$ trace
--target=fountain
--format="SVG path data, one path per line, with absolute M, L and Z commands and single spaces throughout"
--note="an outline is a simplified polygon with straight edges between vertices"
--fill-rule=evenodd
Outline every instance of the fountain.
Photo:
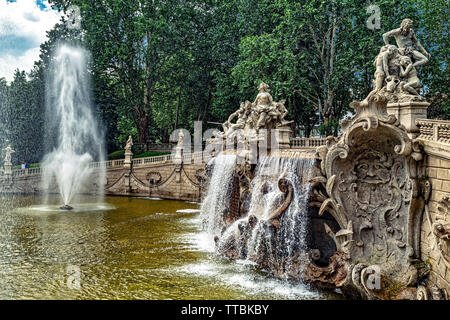
M 208 192 L 202 206 L 203 223 L 204 229 L 215 242 L 216 251 L 233 260 L 239 260 L 258 265 L 272 272 L 280 278 L 301 280 L 303 267 L 307 264 L 307 243 L 308 203 L 311 186 L 309 180 L 312 175 L 314 161 L 313 157 L 299 158 L 293 155 L 285 157 L 280 149 L 289 150 L 291 131 L 290 122 L 283 120 L 288 112 L 284 106 L 285 101 L 275 102 L 269 92 L 267 83 L 260 83 L 259 93 L 254 103 L 247 101 L 241 104 L 240 109 L 231 115 L 223 126 L 224 132 L 209 142 L 216 144 L 225 143 L 220 139 L 231 140 L 236 134 L 238 138 L 238 146 L 244 146 L 243 150 L 226 150 L 214 160 Z M 260 155 L 253 151 L 249 144 L 259 142 Z M 238 116 L 235 125 L 230 122 Z M 229 144 L 225 141 L 227 149 Z
M 99 131 L 97 123 L 92 111 L 90 84 L 90 78 L 88 70 L 89 53 L 84 49 L 67 45 L 61 45 L 57 50 L 51 65 L 46 85 L 46 134 L 47 148 L 50 152 L 43 158 L 43 188 L 49 192 L 56 181 L 63 204 L 59 209 L 64 210 L 73 210 L 71 204 L 75 195 L 82 192 L 92 192 L 93 187 L 97 189 L 94 193 L 98 194 L 101 199 L 103 195 L 103 186 L 101 182 L 105 180 L 105 168 L 101 166 L 94 169 L 90 168 L 90 162 L 95 161 L 100 161 L 104 160 L 103 141 L 103 135 Z

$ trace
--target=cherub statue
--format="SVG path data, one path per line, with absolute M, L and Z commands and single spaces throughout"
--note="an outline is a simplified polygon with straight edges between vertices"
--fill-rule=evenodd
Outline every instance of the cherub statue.
M 386 45 L 389 45 L 389 38 L 394 36 L 401 55 L 407 55 L 414 59 L 414 63 L 413 66 L 416 67 L 421 66 L 426 64 L 431 56 L 424 48 L 420 43 L 416 37 L 413 28 L 412 30 L 413 22 L 411 19 L 404 19 L 401 23 L 400 28 L 395 29 L 383 34 L 383 39 Z M 418 51 L 414 48 L 416 47 L 420 50 Z

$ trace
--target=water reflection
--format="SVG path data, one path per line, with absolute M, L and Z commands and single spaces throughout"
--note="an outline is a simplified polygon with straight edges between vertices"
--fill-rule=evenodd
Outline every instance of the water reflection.
M 34 207 L 41 202 L 38 197 L 13 196 L 0 198 L 0 299 L 323 299 L 337 296 L 327 296 L 298 284 L 287 283 L 273 279 L 253 265 L 246 263 L 232 263 L 214 254 L 211 242 L 200 230 L 199 205 L 194 203 L 137 198 L 109 197 L 105 199 L 108 206 L 101 210 L 70 212 L 56 212 L 16 209 L 30 206 Z M 72 265 L 80 269 L 80 290 L 69 288 L 68 281 L 73 274 L 67 274 Z M 83 203 L 88 203 L 93 199 L 86 198 Z

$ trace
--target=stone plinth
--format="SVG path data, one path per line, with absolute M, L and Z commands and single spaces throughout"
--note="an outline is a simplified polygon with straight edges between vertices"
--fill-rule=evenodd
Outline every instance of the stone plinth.
M 4 174 L 7 175 L 12 175 L 12 164 L 5 164 L 4 167 Z
M 388 114 L 392 114 L 396 116 L 400 123 L 405 127 L 409 137 L 413 139 L 417 137 L 419 133 L 419 129 L 416 124 L 416 119 L 422 118 L 427 118 L 427 109 L 430 103 L 426 102 L 403 102 L 401 103 L 389 103 L 387 106 L 387 110 Z
M 290 126 L 283 126 L 276 129 L 276 138 L 277 136 L 278 145 L 280 149 L 290 149 L 290 143 L 292 136 L 292 130 Z

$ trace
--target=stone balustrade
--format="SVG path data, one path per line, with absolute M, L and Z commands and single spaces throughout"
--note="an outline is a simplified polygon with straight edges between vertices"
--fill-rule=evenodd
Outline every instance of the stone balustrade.
M 446 144 L 450 144 L 450 121 L 442 120 L 417 119 L 416 124 L 419 128 L 419 134 L 418 138 L 420 139 L 438 142 Z
M 143 166 L 161 164 L 166 164 L 171 162 L 175 159 L 173 154 L 169 154 L 167 155 L 155 156 L 151 157 L 132 159 L 133 166 Z M 102 168 L 113 169 L 118 169 L 124 166 L 125 159 L 120 159 L 116 160 L 111 160 L 99 162 L 92 162 L 89 164 L 89 168 L 94 169 Z M 12 176 L 17 177 L 39 175 L 41 174 L 43 169 L 40 166 L 35 168 L 18 169 L 12 170 Z M 205 152 L 198 152 L 194 153 L 187 153 L 183 155 L 183 162 L 187 163 L 192 162 L 197 162 L 194 160 L 202 159 L 202 162 L 205 162 L 210 159 L 211 156 Z M 0 176 L 4 176 L 4 171 L 0 169 Z
M 318 147 L 326 144 L 326 138 L 292 138 L 291 141 L 291 149 L 314 149 Z

